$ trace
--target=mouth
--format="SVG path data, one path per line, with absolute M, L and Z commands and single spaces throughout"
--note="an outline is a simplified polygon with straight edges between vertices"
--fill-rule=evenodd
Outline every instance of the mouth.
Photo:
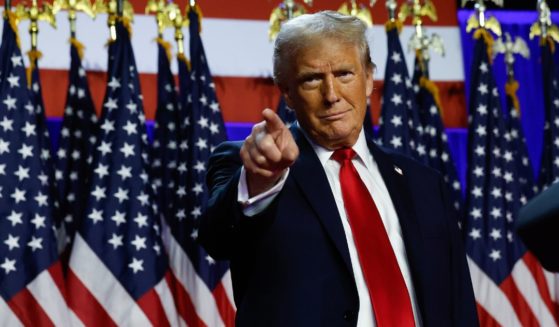
M 347 113 L 351 110 L 349 109 L 341 111 L 339 111 L 330 113 L 330 112 L 325 114 L 319 115 L 319 119 L 321 120 L 328 121 L 334 121 L 342 119 L 345 115 Z

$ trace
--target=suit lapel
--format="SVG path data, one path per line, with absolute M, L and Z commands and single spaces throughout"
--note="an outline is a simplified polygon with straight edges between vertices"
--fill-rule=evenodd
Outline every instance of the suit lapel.
M 316 213 L 318 218 L 340 254 L 346 266 L 353 275 L 353 272 L 346 239 L 336 203 L 327 178 L 320 162 L 314 150 L 300 130 L 296 126 L 291 128 L 293 134 L 296 142 L 299 147 L 300 154 L 297 160 L 290 169 L 290 174 L 303 193 L 313 209 Z
M 402 232 L 402 235 L 405 245 L 406 252 L 413 283 L 422 317 L 424 317 L 427 313 L 425 305 L 421 300 L 427 290 L 423 288 L 424 273 L 420 270 L 424 263 L 422 261 L 426 256 L 419 227 L 418 217 L 412 212 L 413 203 L 408 183 L 406 181 L 406 171 L 394 163 L 390 156 L 382 150 L 373 142 L 368 140 L 368 146 L 384 180 L 397 213 Z

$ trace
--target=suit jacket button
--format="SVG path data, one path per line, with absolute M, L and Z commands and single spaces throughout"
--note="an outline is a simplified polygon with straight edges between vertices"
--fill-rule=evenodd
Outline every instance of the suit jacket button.
M 343 318 L 347 321 L 351 321 L 355 319 L 355 312 L 351 310 L 347 310 L 344 314 Z

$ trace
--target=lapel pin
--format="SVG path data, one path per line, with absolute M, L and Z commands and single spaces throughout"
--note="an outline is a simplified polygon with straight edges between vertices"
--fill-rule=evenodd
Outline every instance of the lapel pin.
M 403 173 L 402 169 L 396 166 L 394 166 L 394 169 L 396 172 L 397 173 L 400 175 L 403 175 Z

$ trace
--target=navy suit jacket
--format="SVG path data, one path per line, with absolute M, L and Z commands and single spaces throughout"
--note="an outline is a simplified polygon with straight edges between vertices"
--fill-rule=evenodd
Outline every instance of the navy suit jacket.
M 346 239 L 336 204 L 323 168 L 311 145 L 297 128 L 291 128 L 301 154 L 293 165 L 283 188 L 268 208 L 256 216 L 245 217 L 237 200 L 237 190 L 242 163 L 238 155 L 242 142 L 226 142 L 218 147 L 211 158 L 207 178 L 210 191 L 209 204 L 200 226 L 199 240 L 213 258 L 230 260 L 235 302 L 237 307 L 236 324 L 243 326 L 356 326 L 359 301 Z M 399 218 L 423 326 L 478 326 L 478 321 L 470 277 L 456 219 L 447 195 L 445 183 L 438 173 L 406 157 L 388 152 L 369 141 L 368 145 L 385 181 Z M 402 175 L 395 171 L 395 167 L 401 168 Z

